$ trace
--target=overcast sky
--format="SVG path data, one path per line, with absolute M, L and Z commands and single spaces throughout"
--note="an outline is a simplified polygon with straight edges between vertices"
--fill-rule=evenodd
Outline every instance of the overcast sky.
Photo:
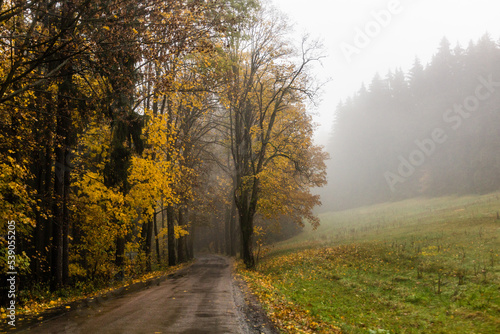
M 316 139 L 319 144 L 325 145 L 331 129 L 335 109 L 338 103 L 358 90 L 362 82 L 369 83 L 377 71 L 384 77 L 388 70 L 400 67 L 407 73 L 417 55 L 424 65 L 430 60 L 443 36 L 448 38 L 454 48 L 457 42 L 466 48 L 470 39 L 476 40 L 488 31 L 494 40 L 500 40 L 500 2 L 496 0 L 334 0 L 272 0 L 275 6 L 287 15 L 291 23 L 295 23 L 295 31 L 299 36 L 305 32 L 322 40 L 328 56 L 324 60 L 320 75 L 324 78 L 331 77 L 332 81 L 325 87 L 322 102 L 317 110 L 318 116 L 315 120 L 320 124 Z

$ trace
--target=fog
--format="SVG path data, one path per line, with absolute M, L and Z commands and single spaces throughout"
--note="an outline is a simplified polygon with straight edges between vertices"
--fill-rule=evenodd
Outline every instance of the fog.
M 301 1 L 273 0 L 275 6 L 286 14 L 295 27 L 296 37 L 306 33 L 323 41 L 327 56 L 315 69 L 317 79 L 321 81 L 331 79 L 324 88 L 321 102 L 314 112 L 318 127 L 315 140 L 330 153 L 328 186 L 318 191 L 322 195 L 323 207 L 319 211 L 325 211 L 417 196 L 437 196 L 446 194 L 479 193 L 498 189 L 499 164 L 496 160 L 497 125 L 499 116 L 497 87 L 490 82 L 500 81 L 498 42 L 500 38 L 500 23 L 496 15 L 500 5 L 494 1 L 344 1 L 329 2 L 318 0 L 309 0 L 306 7 Z M 414 77 L 420 63 L 422 69 L 421 78 Z M 460 111 L 466 103 L 471 111 Z M 479 103 L 475 106 L 472 98 L 476 98 Z M 476 97 L 476 88 L 481 96 Z

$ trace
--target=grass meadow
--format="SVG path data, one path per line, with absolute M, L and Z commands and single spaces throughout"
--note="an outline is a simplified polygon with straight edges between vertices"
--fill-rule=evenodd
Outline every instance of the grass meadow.
M 316 231 L 308 230 L 292 239 L 274 246 L 260 260 L 256 271 L 239 270 L 258 296 L 272 319 L 284 333 L 476 333 L 500 333 L 500 193 L 479 196 L 416 199 L 321 215 L 322 226 Z

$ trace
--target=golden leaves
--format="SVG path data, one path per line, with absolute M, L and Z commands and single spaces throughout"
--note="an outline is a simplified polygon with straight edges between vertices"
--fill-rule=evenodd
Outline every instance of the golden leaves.
M 269 274 L 267 275 L 260 271 L 251 271 L 245 270 L 239 265 L 238 270 L 266 309 L 269 316 L 272 321 L 281 332 L 293 334 L 300 333 L 326 333 L 330 334 L 337 333 L 341 333 L 340 328 L 334 324 L 324 321 L 313 315 L 310 311 L 299 305 L 285 295 L 280 291 L 279 287 L 283 280 Z M 292 254 L 266 259 L 266 264 L 273 261 L 275 266 L 280 266 L 286 263 L 292 263 L 294 264 L 302 262 L 303 257 L 297 257 L 295 253 Z M 268 264 L 269 267 L 274 264 Z

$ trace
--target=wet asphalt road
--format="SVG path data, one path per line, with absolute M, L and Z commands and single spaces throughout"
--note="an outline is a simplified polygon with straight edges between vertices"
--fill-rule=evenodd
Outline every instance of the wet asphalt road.
M 121 333 L 188 333 L 192 334 L 201 333 L 252 333 L 248 325 L 248 321 L 242 311 L 242 307 L 236 304 L 242 303 L 241 293 L 232 278 L 230 258 L 214 255 L 207 255 L 198 258 L 194 265 L 175 274 L 170 278 L 145 290 L 133 293 L 84 309 L 72 311 L 58 318 L 46 321 L 31 328 L 24 332 L 35 333 Z

